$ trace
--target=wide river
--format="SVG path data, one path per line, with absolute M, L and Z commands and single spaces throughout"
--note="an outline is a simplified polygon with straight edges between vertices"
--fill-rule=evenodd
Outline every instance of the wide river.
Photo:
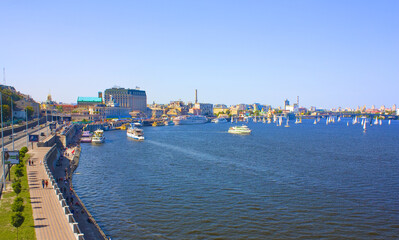
M 347 118 L 340 122 L 326 125 L 324 120 L 315 126 L 310 119 L 296 125 L 292 122 L 289 128 L 273 124 L 253 123 L 247 125 L 253 130 L 251 135 L 242 136 L 226 133 L 232 123 L 155 127 L 144 127 L 145 141 L 139 142 L 128 138 L 125 131 L 105 131 L 106 141 L 103 145 L 83 144 L 79 166 L 73 178 L 74 187 L 89 210 L 106 233 L 114 239 L 309 239 L 399 239 L 399 122 L 393 121 L 390 126 L 386 120 L 381 126 L 370 126 L 365 134 L 360 124 L 347 126 Z

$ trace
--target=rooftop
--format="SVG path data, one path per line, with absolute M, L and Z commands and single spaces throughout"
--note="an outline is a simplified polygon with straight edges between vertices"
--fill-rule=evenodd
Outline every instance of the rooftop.
M 102 98 L 94 97 L 78 97 L 77 102 L 87 102 L 100 103 L 102 102 Z

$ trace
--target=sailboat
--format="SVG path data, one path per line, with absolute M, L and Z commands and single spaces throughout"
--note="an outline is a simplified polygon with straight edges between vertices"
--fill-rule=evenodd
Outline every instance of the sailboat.
M 316 126 L 317 122 L 317 120 L 316 117 L 313 124 L 315 124 Z
M 268 124 L 272 123 L 271 122 L 271 118 L 268 118 Z
M 366 128 L 367 124 L 366 125 L 367 121 L 364 121 L 363 125 L 363 129 L 365 133 L 366 132 Z
M 376 116 L 374 123 L 375 125 L 379 124 L 378 118 Z
M 380 118 L 379 125 L 382 125 L 382 120 Z
M 349 122 L 347 122 L 347 126 L 349 126 Z
M 341 121 L 341 117 L 338 117 L 337 121 L 340 122 Z
M 391 124 L 391 120 L 389 120 L 388 124 L 390 125 Z

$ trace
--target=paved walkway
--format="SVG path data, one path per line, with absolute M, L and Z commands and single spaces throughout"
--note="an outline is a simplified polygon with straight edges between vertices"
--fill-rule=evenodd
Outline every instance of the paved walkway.
M 28 179 L 32 206 L 35 229 L 37 240 L 42 240 L 57 239 L 64 240 L 75 239 L 71 226 L 69 224 L 50 182 L 49 183 L 48 187 L 42 187 L 42 179 L 47 179 L 48 181 L 43 162 L 43 158 L 50 148 L 44 147 L 39 148 L 35 148 L 27 153 L 31 154 L 31 158 L 34 162 L 34 165 L 27 164 Z

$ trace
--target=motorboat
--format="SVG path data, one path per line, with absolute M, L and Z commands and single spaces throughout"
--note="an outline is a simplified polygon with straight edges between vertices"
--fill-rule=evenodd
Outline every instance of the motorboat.
M 242 134 L 244 135 L 251 134 L 252 130 L 247 127 L 246 125 L 241 125 L 243 126 L 234 126 L 229 128 L 228 133 L 237 134 Z
M 97 144 L 103 143 L 105 142 L 104 131 L 100 129 L 97 129 L 92 136 L 92 141 L 90 142 Z
M 136 140 L 142 140 L 146 139 L 144 137 L 143 129 L 136 127 L 134 127 L 130 126 L 132 127 L 128 128 L 127 132 L 127 136 Z
M 90 131 L 83 131 L 80 142 L 83 143 L 91 143 L 92 141 L 92 133 L 91 135 Z
M 227 123 L 228 121 L 224 118 L 216 118 L 211 121 L 214 123 Z

